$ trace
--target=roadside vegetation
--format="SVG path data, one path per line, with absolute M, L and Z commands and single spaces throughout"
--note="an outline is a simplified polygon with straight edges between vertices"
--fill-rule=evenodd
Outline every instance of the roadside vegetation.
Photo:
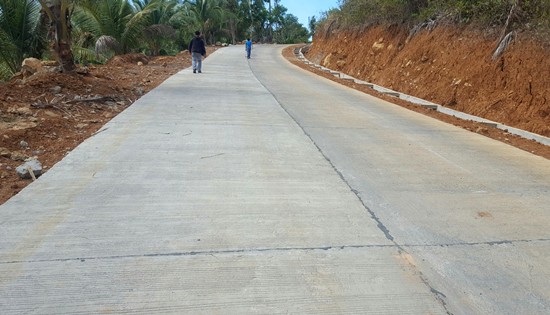
M 320 35 L 327 36 L 332 30 L 362 28 L 375 25 L 395 25 L 410 29 L 410 38 L 423 29 L 432 29 L 440 24 L 471 25 L 483 30 L 495 31 L 499 37 L 498 44 L 494 52 L 493 59 L 498 58 L 512 41 L 517 37 L 518 32 L 526 31 L 538 37 L 546 39 L 550 38 L 550 0 L 545 0 L 340 0 L 340 7 L 327 12 L 319 21 L 314 21 L 312 28 L 322 31 Z
M 249 37 L 257 42 L 295 43 L 307 41 L 310 35 L 307 29 L 276 0 L 272 1 L 266 0 L 0 0 L 0 80 L 6 80 L 21 69 L 22 60 L 29 57 L 57 60 L 62 71 L 72 71 L 76 64 L 103 63 L 114 55 L 133 53 L 142 53 L 153 56 L 160 55 L 173 55 L 184 49 L 196 30 L 200 30 L 204 35 L 206 42 L 211 45 L 224 43 L 235 44 Z
M 503 26 L 518 27 L 528 29 L 550 29 L 550 1 L 546 0 L 341 0 L 339 8 L 327 12 L 320 23 L 336 21 L 342 27 L 348 27 L 365 26 L 383 23 L 388 24 L 408 24 L 413 25 L 430 21 L 448 21 L 458 23 L 475 23 L 483 27 L 494 27 Z

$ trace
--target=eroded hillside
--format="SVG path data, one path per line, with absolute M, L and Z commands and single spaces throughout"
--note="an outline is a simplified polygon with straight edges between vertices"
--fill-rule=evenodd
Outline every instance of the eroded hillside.
M 550 135 L 550 51 L 540 42 L 525 34 L 519 34 L 501 57 L 496 60 L 491 60 L 499 36 L 485 34 L 468 29 L 439 26 L 431 31 L 425 30 L 410 38 L 408 30 L 391 27 L 378 26 L 360 30 L 348 31 L 318 32 L 307 55 L 309 59 L 324 66 L 344 72 L 357 78 L 425 99 L 451 108 L 546 136 Z

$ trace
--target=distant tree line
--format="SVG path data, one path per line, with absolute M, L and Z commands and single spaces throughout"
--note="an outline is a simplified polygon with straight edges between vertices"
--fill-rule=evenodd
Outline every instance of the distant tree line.
M 0 79 L 6 79 L 19 70 L 23 59 L 30 57 L 58 59 L 63 70 L 70 71 L 75 67 L 75 63 L 102 63 L 113 55 L 138 52 L 150 55 L 172 55 L 184 49 L 196 30 L 201 30 L 208 45 L 220 42 L 234 44 L 249 37 L 258 42 L 295 43 L 307 41 L 310 35 L 307 29 L 276 0 L 74 0 L 0 0 Z

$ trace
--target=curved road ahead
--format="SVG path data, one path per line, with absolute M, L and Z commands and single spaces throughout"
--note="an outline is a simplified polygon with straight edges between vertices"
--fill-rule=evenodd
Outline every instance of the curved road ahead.
M 82 313 L 181 314 L 550 314 L 550 161 L 421 115 L 316 76 L 287 62 L 280 55 L 282 47 L 257 45 L 250 60 L 246 61 L 243 46 L 220 49 L 204 62 L 203 74 L 194 74 L 186 68 L 132 105 L 22 192 L 0 207 L 0 314 L 78 314 Z

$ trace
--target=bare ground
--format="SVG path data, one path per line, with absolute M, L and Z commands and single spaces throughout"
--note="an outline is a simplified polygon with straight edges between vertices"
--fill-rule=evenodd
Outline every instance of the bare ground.
M 191 65 L 190 55 L 183 52 L 175 56 L 165 56 L 149 58 L 139 54 L 119 56 L 112 59 L 105 65 L 89 66 L 88 72 L 68 74 L 53 72 L 37 73 L 25 79 L 15 78 L 7 83 L 0 83 L 0 205 L 29 184 L 31 180 L 20 179 L 14 169 L 23 163 L 24 158 L 37 157 L 46 171 L 59 161 L 70 151 L 101 128 L 106 123 L 129 106 L 144 94 L 156 87 L 170 76 Z M 211 53 L 218 48 L 207 47 L 207 54 Z
M 534 36 L 526 33 L 520 33 L 512 44 L 500 58 L 492 61 L 492 56 L 498 40 L 497 31 L 483 33 L 477 30 L 445 26 L 440 26 L 431 31 L 424 30 L 411 38 L 408 31 L 394 26 L 387 27 L 377 26 L 363 30 L 326 32 L 316 36 L 307 56 L 310 60 L 336 70 L 341 71 L 360 79 L 377 84 L 457 110 L 545 136 L 550 137 L 550 77 L 547 73 L 550 68 L 550 54 L 546 43 L 536 40 Z
M 476 30 L 439 27 L 432 31 L 424 31 L 411 38 L 407 31 L 393 27 L 378 26 L 365 29 L 350 31 L 319 32 L 306 55 L 308 59 L 329 68 L 346 73 L 359 79 L 377 84 L 457 110 L 545 136 L 550 137 L 550 77 L 547 72 L 550 67 L 550 55 L 547 45 L 528 34 L 519 34 L 516 40 L 498 60 L 492 60 L 493 51 L 496 46 L 496 36 L 491 32 L 482 33 Z M 414 105 L 405 101 L 379 93 L 365 86 L 337 78 L 329 74 L 306 65 L 296 59 L 290 50 L 284 52 L 296 65 L 332 80 L 432 117 L 506 143 L 550 160 L 550 147 L 475 122 L 463 120 Z

